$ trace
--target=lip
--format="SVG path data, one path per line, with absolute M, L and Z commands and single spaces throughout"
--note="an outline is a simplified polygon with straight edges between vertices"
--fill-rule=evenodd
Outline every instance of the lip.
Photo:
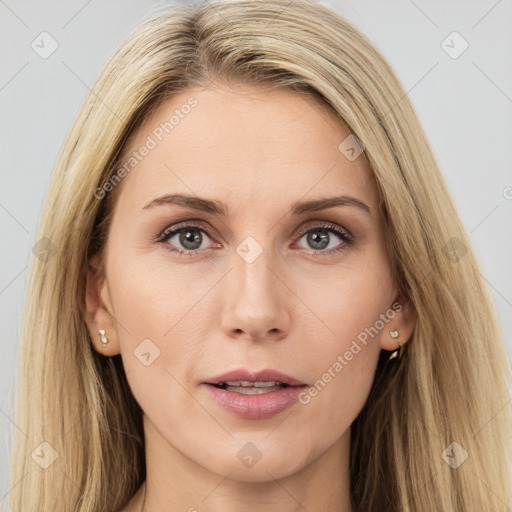
M 251 372 L 245 369 L 236 369 L 223 374 L 222 375 L 209 378 L 204 381 L 205 384 L 217 384 L 228 381 L 246 381 L 253 382 L 276 381 L 293 386 L 305 386 L 306 384 L 296 379 L 277 370 L 271 369 L 265 369 L 255 372 Z
M 264 419 L 269 418 L 285 410 L 294 404 L 307 385 L 293 386 L 286 387 L 279 390 L 263 394 L 255 395 L 245 395 L 240 393 L 229 391 L 216 387 L 213 384 L 203 383 L 200 385 L 206 388 L 215 402 L 226 410 L 241 418 L 248 419 Z
M 308 385 L 282 372 L 272 369 L 265 369 L 254 372 L 244 369 L 236 369 L 217 376 L 206 379 L 201 385 L 206 388 L 215 402 L 226 410 L 241 418 L 248 419 L 264 419 L 272 417 L 290 407 L 297 401 L 300 394 Z M 278 390 L 262 394 L 248 395 L 222 389 L 213 385 L 227 381 L 238 381 L 261 382 L 276 381 L 289 385 Z

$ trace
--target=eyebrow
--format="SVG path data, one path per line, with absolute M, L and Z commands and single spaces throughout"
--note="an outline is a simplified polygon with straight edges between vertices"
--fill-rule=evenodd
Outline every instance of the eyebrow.
M 154 199 L 144 206 L 143 209 L 147 209 L 158 205 L 167 204 L 174 204 L 182 206 L 192 210 L 213 214 L 225 217 L 229 216 L 228 210 L 225 204 L 217 200 L 208 199 L 186 194 L 166 194 Z M 331 197 L 307 201 L 299 201 L 293 204 L 290 211 L 294 215 L 298 215 L 322 210 L 339 206 L 355 206 L 371 216 L 371 211 L 368 205 L 357 198 L 345 195 L 340 196 Z

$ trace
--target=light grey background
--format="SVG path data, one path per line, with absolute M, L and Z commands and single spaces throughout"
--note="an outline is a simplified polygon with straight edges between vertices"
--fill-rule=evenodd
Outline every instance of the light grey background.
M 324 0 L 324 4 L 333 7 L 352 21 L 375 43 L 396 70 L 419 115 L 471 238 L 498 308 L 510 358 L 512 354 L 512 54 L 512 0 L 437 1 L 433 0 L 357 1 Z M 167 4 L 148 0 L 128 1 L 76 1 L 48 2 L 0 0 L 0 106 L 1 110 L 0 141 L 2 184 L 0 191 L 0 217 L 2 229 L 2 244 L 0 272 L 0 305 L 3 324 L 2 356 L 0 362 L 0 428 L 2 435 L 0 446 L 0 502 L 9 490 L 7 484 L 8 462 L 13 424 L 9 394 L 14 387 L 15 368 L 29 257 L 35 241 L 35 231 L 51 173 L 73 120 L 89 88 L 114 50 L 143 19 Z M 45 60 L 31 48 L 31 42 L 46 30 L 58 43 L 58 49 Z M 440 43 L 456 30 L 470 45 L 456 60 L 447 54 Z M 452 52 L 462 47 L 452 35 L 445 44 L 453 47 Z

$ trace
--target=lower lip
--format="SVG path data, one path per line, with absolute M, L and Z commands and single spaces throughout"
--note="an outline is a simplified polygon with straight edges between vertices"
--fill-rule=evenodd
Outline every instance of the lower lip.
M 296 402 L 300 394 L 308 385 L 296 386 L 290 386 L 273 392 L 256 395 L 248 395 L 221 389 L 212 385 L 203 383 L 202 385 L 206 387 L 215 401 L 227 410 L 242 418 L 249 419 L 265 419 L 273 416 L 285 410 Z

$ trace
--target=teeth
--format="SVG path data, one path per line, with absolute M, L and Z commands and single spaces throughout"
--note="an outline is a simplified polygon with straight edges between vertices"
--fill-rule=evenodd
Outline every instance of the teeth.
M 263 388 L 261 387 L 241 387 L 231 386 L 227 385 L 226 391 L 235 392 L 242 394 L 252 395 L 261 394 L 265 394 L 284 389 L 280 386 L 275 386 L 269 387 L 267 386 Z
M 281 383 L 278 381 L 256 382 L 242 381 L 227 381 L 223 383 L 218 383 L 221 384 L 226 384 L 227 386 L 242 387 L 272 387 L 279 386 Z

